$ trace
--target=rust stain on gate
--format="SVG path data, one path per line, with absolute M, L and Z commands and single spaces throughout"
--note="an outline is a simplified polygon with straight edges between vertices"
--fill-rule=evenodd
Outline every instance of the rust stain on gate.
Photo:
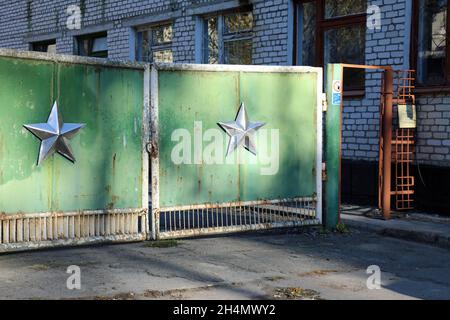
M 146 121 L 148 112 L 144 84 L 147 71 L 144 65 L 130 63 L 112 62 L 86 58 L 55 55 L 0 49 L 0 113 L 3 123 L 0 133 L 1 148 L 0 166 L 1 170 L 0 189 L 0 252 L 30 248 L 117 240 L 144 239 L 147 233 L 148 179 L 147 154 L 142 147 L 148 142 Z M 39 166 L 36 165 L 40 142 L 22 128 L 23 123 L 45 123 L 54 101 L 57 101 L 65 121 L 69 123 L 87 123 L 84 129 L 70 142 L 78 161 L 73 164 L 59 155 L 52 156 Z

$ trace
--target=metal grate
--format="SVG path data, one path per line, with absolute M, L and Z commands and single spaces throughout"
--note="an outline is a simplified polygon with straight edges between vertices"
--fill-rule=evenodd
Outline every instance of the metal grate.
M 146 238 L 148 227 L 147 210 L 121 210 L 119 211 L 100 211 L 64 213 L 49 213 L 22 215 L 0 216 L 0 252 L 23 250 L 37 248 L 52 247 L 60 245 L 65 245 L 91 243 L 106 241 L 130 241 L 143 240 Z
M 415 71 L 411 70 L 403 70 L 399 71 L 396 71 L 396 75 L 397 95 L 398 103 L 405 103 L 409 100 L 415 100 L 415 97 L 413 93 L 413 89 L 415 88 Z
M 413 160 L 415 149 L 415 129 L 407 129 L 399 128 L 399 121 L 393 112 L 394 117 L 392 118 L 393 126 L 397 128 L 393 130 L 392 147 L 392 152 L 393 174 L 391 190 L 386 190 L 395 198 L 396 210 L 409 210 L 414 208 L 414 195 L 415 181 L 411 167 Z M 403 70 L 399 71 L 395 71 L 394 83 L 396 96 L 394 100 L 396 106 L 403 104 L 410 104 L 415 105 L 415 96 L 413 92 L 415 85 L 415 72 L 412 70 Z M 383 186 L 385 177 L 383 176 L 384 156 L 384 147 L 385 143 L 383 135 L 384 123 L 380 120 L 380 142 L 379 181 L 379 207 L 382 208 Z M 380 119 L 384 119 L 386 111 L 385 99 L 386 93 L 384 87 L 385 79 L 383 75 L 382 82 L 382 89 L 380 103 Z
M 393 142 L 393 155 L 395 166 L 395 190 L 394 192 L 396 201 L 396 210 L 409 210 L 414 208 L 414 197 L 413 199 L 415 182 L 410 167 L 413 161 L 414 149 L 414 129 L 396 129 L 396 137 Z
M 159 233 L 156 237 L 160 239 L 187 237 L 202 235 L 265 229 L 273 228 L 292 227 L 308 225 L 320 224 L 320 222 L 316 217 L 316 200 L 312 198 L 298 198 L 294 199 L 265 201 L 258 201 L 243 203 L 229 203 L 215 206 L 209 205 L 204 205 L 161 209 L 158 214 L 159 222 Z
M 394 186 L 395 190 L 393 192 L 397 210 L 409 210 L 414 209 L 414 194 L 415 180 L 411 168 L 413 161 L 415 146 L 415 129 L 405 129 L 399 128 L 395 130 L 395 136 L 392 142 L 393 146 L 393 157 L 395 168 Z M 415 73 L 411 70 L 407 70 L 405 71 L 397 71 L 397 105 L 402 104 L 410 104 L 415 105 L 415 96 L 413 92 L 415 80 Z

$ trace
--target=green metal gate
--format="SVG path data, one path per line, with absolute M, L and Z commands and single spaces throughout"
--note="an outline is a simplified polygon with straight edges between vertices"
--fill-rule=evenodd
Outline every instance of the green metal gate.
M 145 65 L 105 62 L 100 60 L 76 57 L 56 56 L 0 49 L 0 252 L 42 247 L 109 241 L 141 240 L 146 238 L 148 226 L 148 154 L 145 150 L 148 140 L 148 96 L 149 70 Z M 67 142 L 77 161 L 73 163 L 56 153 L 38 165 L 37 161 L 41 143 L 23 125 L 45 123 L 56 102 L 63 123 L 79 123 L 85 126 Z
M 158 239 L 250 230 L 321 224 L 322 218 L 322 69 L 306 67 L 217 66 L 197 65 L 154 65 L 151 74 L 151 93 L 152 238 Z M 221 130 L 224 122 L 233 127 L 233 120 L 245 119 L 249 123 L 253 123 L 258 129 L 239 141 L 243 144 L 252 139 L 246 150 L 242 147 L 226 149 L 231 136 Z M 247 116 L 239 118 L 239 114 L 243 115 L 243 105 Z
M 342 76 L 333 65 L 329 71 L 327 90 L 331 101 L 326 123 L 327 146 L 325 157 L 330 164 L 328 174 L 324 176 L 322 124 L 324 103 L 322 69 L 305 67 L 220 66 L 198 65 L 154 65 L 108 61 L 70 56 L 51 55 L 0 49 L 0 252 L 55 246 L 111 241 L 129 241 L 170 238 L 283 227 L 325 224 L 335 228 L 338 215 L 339 145 L 333 137 L 339 134 L 341 95 L 335 88 Z M 328 176 L 324 195 L 325 211 L 322 215 L 322 178 Z

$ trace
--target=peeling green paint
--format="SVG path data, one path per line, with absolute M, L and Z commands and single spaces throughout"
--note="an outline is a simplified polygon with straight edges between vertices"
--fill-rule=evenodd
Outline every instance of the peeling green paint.
M 165 71 L 159 70 L 159 109 L 160 151 L 160 207 L 201 204 L 302 197 L 313 197 L 316 191 L 317 121 L 317 73 L 251 72 Z M 234 120 L 241 101 L 245 103 L 251 121 L 260 121 L 266 123 L 264 130 L 279 130 L 279 170 L 273 175 L 262 175 L 261 170 L 264 165 L 260 163 L 251 163 L 253 155 L 241 148 L 238 153 L 245 164 L 174 164 L 170 155 L 176 143 L 171 139 L 174 130 L 184 128 L 194 136 L 194 122 L 201 122 L 203 133 L 209 129 L 219 129 L 217 122 Z M 229 138 L 223 132 L 224 155 Z
M 142 207 L 142 129 L 135 130 L 142 127 L 143 83 L 143 71 L 138 70 L 3 57 L 0 61 L 0 211 L 7 214 L 45 212 L 59 212 L 113 208 L 118 209 Z M 23 124 L 46 122 L 54 100 L 57 100 L 65 122 L 85 123 L 86 127 L 70 142 L 78 162 L 73 164 L 59 155 L 54 155 L 40 166 L 36 166 L 40 141 L 23 128 Z
M 341 152 L 341 103 L 333 103 L 333 80 L 342 81 L 342 66 L 339 64 L 327 64 L 326 83 L 326 87 L 328 106 L 326 117 L 325 132 L 325 155 L 327 170 L 327 179 L 324 185 L 324 212 L 325 224 L 328 228 L 333 229 L 338 225 L 339 219 L 340 192 Z

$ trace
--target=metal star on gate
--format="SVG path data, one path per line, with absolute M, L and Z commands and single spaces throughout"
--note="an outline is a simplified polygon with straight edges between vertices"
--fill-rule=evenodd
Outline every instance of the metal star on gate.
M 254 136 L 259 129 L 265 125 L 265 123 L 259 122 L 250 122 L 248 116 L 244 103 L 241 103 L 241 105 L 235 121 L 223 122 L 219 122 L 218 124 L 230 137 L 227 153 L 227 157 L 237 148 L 242 145 L 250 152 L 255 155 L 257 154 L 256 147 L 254 141 Z
M 59 112 L 57 102 L 55 101 L 49 117 L 47 123 L 32 124 L 24 125 L 24 127 L 41 140 L 40 153 L 39 152 L 38 165 L 39 165 L 51 155 L 56 152 L 73 162 L 75 162 L 75 158 L 72 150 L 69 144 L 69 140 L 72 139 L 85 124 L 69 123 L 63 123 L 61 115 Z

